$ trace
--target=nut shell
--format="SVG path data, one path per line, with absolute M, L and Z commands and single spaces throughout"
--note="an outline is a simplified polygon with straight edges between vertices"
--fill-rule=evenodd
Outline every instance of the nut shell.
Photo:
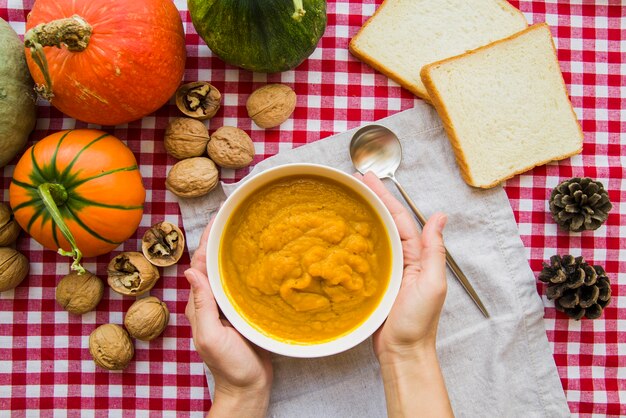
M 91 334 L 89 338 L 89 350 L 96 365 L 107 370 L 122 370 L 127 367 L 134 354 L 134 347 L 127 332 L 121 326 L 114 324 L 105 324 L 95 329 Z
M 157 268 L 153 265 L 139 252 L 122 252 L 111 260 L 108 266 L 108 284 L 114 291 L 120 294 L 130 296 L 138 296 L 152 289 L 158 280 L 160 276 Z
M 0 247 L 0 292 L 2 292 L 13 289 L 19 285 L 26 277 L 29 271 L 29 261 L 23 254 L 11 248 L 5 247 Z
M 56 300 L 61 307 L 72 314 L 81 315 L 87 312 L 94 310 L 103 296 L 104 286 L 103 282 L 96 276 L 87 270 L 84 274 L 79 274 L 74 271 L 61 279 L 56 288 Z
M 297 97 L 295 93 L 289 86 L 281 84 L 269 84 L 254 91 L 248 98 L 246 105 L 249 117 L 254 121 L 256 125 L 262 128 L 270 128 L 275 127 L 281 124 L 289 118 L 295 109 Z
M 197 81 L 182 85 L 177 91 L 175 97 L 176 104 L 179 110 L 185 115 L 198 120 L 206 120 L 212 118 L 216 114 L 220 107 L 221 99 L 221 94 L 218 89 L 207 82 L 201 81 Z
M 164 221 L 156 224 L 146 231 L 142 239 L 142 251 L 145 257 L 153 264 L 160 267 L 164 267 L 172 265 L 178 262 L 184 252 L 185 240 L 183 233 L 176 225 Z
M 149 341 L 154 339 L 162 333 L 169 322 L 169 311 L 165 303 L 154 297 L 150 296 L 136 301 L 128 310 L 124 319 L 124 325 L 132 337 L 144 341 Z
M 226 168 L 233 169 L 244 168 L 251 164 L 255 154 L 254 145 L 249 135 L 244 131 L 238 128 L 229 126 L 224 126 L 215 131 L 211 136 L 207 146 L 207 152 L 210 158 L 219 166 Z
M 204 154 L 210 137 L 207 128 L 201 121 L 189 118 L 176 118 L 170 122 L 165 132 L 164 141 L 164 146 L 168 154 L 178 159 L 182 159 L 199 156 Z
M 21 228 L 15 220 L 12 213 L 11 209 L 4 203 L 0 203 L 0 247 L 8 246 L 14 243 L 19 235 Z
M 208 158 L 204 157 L 194 157 L 180 161 L 174 165 L 168 173 L 165 185 L 168 190 L 180 197 L 185 197 L 187 198 L 203 196 L 216 187 L 220 175 L 214 162 Z

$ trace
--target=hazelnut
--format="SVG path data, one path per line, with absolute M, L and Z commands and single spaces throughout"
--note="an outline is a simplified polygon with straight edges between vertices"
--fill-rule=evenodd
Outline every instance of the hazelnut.
M 144 235 L 142 239 L 142 251 L 145 257 L 153 264 L 157 266 L 164 267 L 175 264 L 181 257 L 184 251 L 185 241 L 182 231 L 175 225 L 165 221 L 153 225 Z
M 168 324 L 169 320 L 169 311 L 166 305 L 156 297 L 149 296 L 136 301 L 128 310 L 124 319 L 124 325 L 132 337 L 144 341 L 149 341 L 154 339 L 160 335 Z
M 160 277 L 157 268 L 153 265 L 139 252 L 123 252 L 112 259 L 108 266 L 108 283 L 113 290 L 119 294 L 131 296 L 138 296 L 150 290 L 156 283 Z
M 220 128 L 213 133 L 207 146 L 207 151 L 210 158 L 220 167 L 235 169 L 247 167 L 253 160 L 255 154 L 253 142 L 246 132 L 236 127 L 225 126 Z
M 15 220 L 12 212 L 10 208 L 4 203 L 0 203 L 0 247 L 4 247 L 13 244 L 16 240 L 20 232 L 21 228 Z
M 178 89 L 175 96 L 176 105 L 182 113 L 195 119 L 202 120 L 210 119 L 216 114 L 220 107 L 221 99 L 221 94 L 218 89 L 207 82 L 199 81 L 185 84 Z
M 107 370 L 121 370 L 127 367 L 134 354 L 134 347 L 127 332 L 121 326 L 114 324 L 106 324 L 100 326 L 93 331 L 89 338 L 89 351 L 96 365 Z
M 214 188 L 215 188 L 218 182 L 218 171 L 214 162 L 208 158 L 204 157 L 194 157 L 180 161 L 174 165 L 168 173 L 165 185 L 168 190 L 180 197 L 184 197 L 188 198 L 201 196 L 206 194 Z
M 189 118 L 176 118 L 170 122 L 165 132 L 164 141 L 164 146 L 168 154 L 178 159 L 182 159 L 204 155 L 206 147 L 209 138 L 209 134 L 205 125 L 200 121 Z
M 0 250 L 0 292 L 1 292 L 13 289 L 23 281 L 29 272 L 29 263 L 27 258 L 23 254 L 11 248 L 3 247 Z
M 73 271 L 61 279 L 56 288 L 56 299 L 59 305 L 69 312 L 78 315 L 94 310 L 103 296 L 104 286 L 103 282 L 96 276 L 87 270 L 83 275 L 77 272 Z
M 248 98 L 246 105 L 249 117 L 261 128 L 270 128 L 278 126 L 288 119 L 295 109 L 296 103 L 296 94 L 289 86 L 281 84 L 269 84 L 254 91 Z

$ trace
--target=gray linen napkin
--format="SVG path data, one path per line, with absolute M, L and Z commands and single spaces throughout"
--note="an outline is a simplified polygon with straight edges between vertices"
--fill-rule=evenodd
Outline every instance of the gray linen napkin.
M 488 190 L 472 189 L 462 180 L 440 119 L 432 107 L 418 102 L 414 108 L 377 122 L 399 134 L 405 157 L 396 176 L 426 217 L 437 211 L 444 211 L 450 217 L 444 236 L 447 247 L 470 280 L 491 314 L 491 319 L 485 319 L 449 271 L 448 292 L 439 327 L 437 350 L 455 413 L 459 417 L 546 417 L 568 416 L 569 411 L 545 332 L 542 302 L 536 291 L 534 275 L 530 269 L 507 196 L 501 187 Z M 295 359 L 274 355 L 273 360 L 275 375 L 269 417 L 386 417 L 385 399 L 377 361 L 371 347 L 371 340 L 367 340 L 355 348 L 339 355 L 317 359 Z M 262 162 L 252 170 L 251 175 L 271 167 L 292 162 L 319 163 L 349 172 L 355 172 L 347 152 L 353 130 L 279 154 Z M 195 250 L 202 231 L 216 209 L 237 184 L 225 185 L 204 198 L 179 200 L 190 250 Z M 209 387 L 213 388 L 213 379 L 207 371 Z M 393 184 L 387 186 L 395 193 Z

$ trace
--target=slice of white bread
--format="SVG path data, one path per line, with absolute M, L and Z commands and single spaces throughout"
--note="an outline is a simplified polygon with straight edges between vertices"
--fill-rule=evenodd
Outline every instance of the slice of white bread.
M 569 100 L 548 24 L 537 24 L 515 35 L 467 53 L 425 66 L 421 72 L 422 79 L 442 120 L 455 152 L 457 162 L 467 183 L 474 187 L 488 188 L 516 175 L 553 160 L 563 159 L 582 151 L 583 133 Z
M 349 43 L 349 49 L 354 56 L 386 75 L 414 94 L 428 101 L 428 94 L 420 78 L 420 70 L 424 65 L 463 53 L 511 35 L 527 27 L 527 23 L 522 13 L 504 0 L 385 0 Z

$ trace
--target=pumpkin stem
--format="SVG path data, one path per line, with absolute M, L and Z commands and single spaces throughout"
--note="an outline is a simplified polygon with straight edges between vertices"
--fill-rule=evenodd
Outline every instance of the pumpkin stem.
M 71 246 L 71 251 L 66 251 L 60 248 L 58 250 L 58 254 L 65 256 L 71 256 L 74 260 L 70 268 L 79 274 L 84 274 L 86 270 L 79 264 L 82 257 L 82 253 L 77 246 L 76 242 L 70 230 L 66 224 L 59 210 L 59 206 L 63 205 L 68 197 L 67 192 L 62 185 L 54 183 L 43 183 L 38 186 L 38 192 L 48 212 L 57 226 Z
M 303 0 L 293 0 L 295 10 L 292 16 L 292 18 L 298 22 L 300 22 L 304 16 L 306 12 L 306 11 L 303 6 Z
M 31 29 L 25 34 L 24 41 L 25 47 L 30 49 L 32 59 L 42 72 L 45 82 L 45 86 L 37 85 L 34 90 L 42 97 L 47 100 L 51 100 L 54 96 L 52 89 L 52 83 L 45 54 L 42 47 L 51 46 L 59 48 L 64 44 L 70 52 L 80 52 L 87 48 L 92 31 L 92 27 L 79 16 L 75 15 L 71 17 L 55 20 L 48 23 L 42 23 Z

